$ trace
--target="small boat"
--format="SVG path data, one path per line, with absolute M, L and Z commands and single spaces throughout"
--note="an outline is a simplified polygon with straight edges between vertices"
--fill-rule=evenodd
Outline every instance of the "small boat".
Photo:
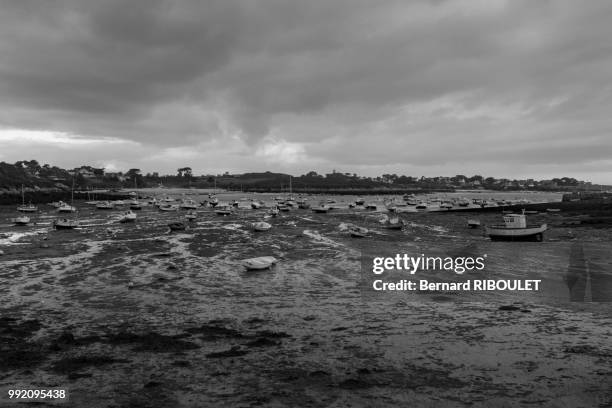
M 193 200 L 189 199 L 188 200 L 184 200 L 180 205 L 180 208 L 183 209 L 194 210 L 198 208 L 199 206 L 200 205 Z
M 137 217 L 136 213 L 135 213 L 130 210 L 124 213 L 123 213 L 119 219 L 119 222 L 122 223 L 126 223 L 135 222 Z
M 268 213 L 270 216 L 275 217 L 279 214 L 279 212 L 278 208 L 273 208 L 269 210 Z
M 130 210 L 141 210 L 142 208 L 142 207 L 141 203 L 137 200 L 132 200 L 131 202 L 130 200 L 129 206 Z
M 170 222 L 172 223 L 168 223 L 168 226 L 171 231 L 183 231 L 187 228 L 186 227 L 185 223 L 181 222 Z
M 326 213 L 330 210 L 329 206 L 325 205 L 326 204 L 322 204 L 320 205 L 312 208 L 312 211 L 316 213 Z
M 209 201 L 209 205 L 214 208 L 219 204 L 218 198 L 214 197 Z
M 301 209 L 310 209 L 310 204 L 308 202 L 304 201 L 300 201 L 299 203 L 298 201 L 298 208 Z
M 451 202 L 445 201 L 439 205 L 439 208 L 444 209 L 451 209 L 453 208 L 453 204 Z
M 148 201 L 149 206 L 150 205 L 154 205 L 152 206 L 158 205 L 158 202 L 156 198 L 153 198 Z
M 465 207 L 469 206 L 470 203 L 469 200 L 465 199 L 466 198 L 462 198 L 458 200 L 457 204 L 461 207 Z
M 96 204 L 96 208 L 102 210 L 111 210 L 114 208 L 114 204 L 110 201 L 101 201 Z
M 369 210 L 375 210 L 377 209 L 377 205 L 373 203 L 370 203 L 366 204 L 365 208 Z
M 560 212 L 562 210 L 559 208 L 547 208 L 546 211 L 550 213 Z
M 387 229 L 396 230 L 400 230 L 403 228 L 404 224 L 403 220 L 400 220 L 399 217 L 395 217 L 391 218 L 387 218 L 384 223 L 384 227 Z
M 266 222 L 260 221 L 261 222 L 256 222 L 252 224 L 252 227 L 254 231 L 267 231 L 271 229 L 272 227 L 272 225 Z
M 277 206 L 278 210 L 282 212 L 286 212 L 290 211 L 290 209 L 288 205 L 281 204 Z
M 35 206 L 30 202 L 30 203 L 26 205 L 25 202 L 24 187 L 22 183 L 22 205 L 18 206 L 17 209 L 18 212 L 29 213 L 35 212 L 39 209 Z
M 264 204 L 260 201 L 252 201 L 251 204 L 250 203 L 252 209 L 258 209 L 262 207 L 263 205 Z
M 471 228 L 477 228 L 481 226 L 480 220 L 476 219 L 468 219 L 467 222 L 468 227 Z
M 186 219 L 190 221 L 192 221 L 196 219 L 197 218 L 197 214 L 196 211 L 189 211 L 185 216 Z
M 368 234 L 369 230 L 365 228 L 357 226 L 350 226 L 348 230 L 349 234 L 351 237 L 362 238 L 366 236 Z
M 66 203 L 64 203 L 56 210 L 60 213 L 72 213 L 76 212 L 76 208 L 73 206 Z
M 167 203 L 160 206 L 159 205 L 159 210 L 162 211 L 167 212 L 176 211 L 180 208 L 179 207 L 178 205 L 169 204 Z
M 259 270 L 268 269 L 272 267 L 277 262 L 276 258 L 269 256 L 262 256 L 264 257 L 259 257 L 247 259 L 241 261 L 244 267 L 248 270 Z
M 359 198 L 355 201 L 355 205 L 359 206 L 363 206 L 365 204 L 365 200 L 361 198 Z
M 541 242 L 543 239 L 543 234 L 547 229 L 547 224 L 535 225 L 528 225 L 525 214 L 522 214 L 510 214 L 503 216 L 504 224 L 498 225 L 486 226 L 486 234 L 493 240 L 516 241 L 534 241 Z
M 224 216 L 231 215 L 232 213 L 231 207 L 227 205 L 223 205 L 215 208 L 215 212 L 217 215 Z
M 73 229 L 77 228 L 80 224 L 78 220 L 70 219 L 62 218 L 64 219 L 57 219 L 53 221 L 53 227 L 57 230 L 66 230 Z
M 163 200 L 162 198 L 162 202 L 167 203 L 171 203 L 175 201 L 175 199 L 169 196 L 166 196 Z
M 15 225 L 20 226 L 24 226 L 28 225 L 30 221 L 30 217 L 23 215 L 24 216 L 19 216 L 12 219 L 12 221 Z
M 417 203 L 415 208 L 418 210 L 426 210 L 428 207 L 426 203 L 422 201 L 418 203 Z

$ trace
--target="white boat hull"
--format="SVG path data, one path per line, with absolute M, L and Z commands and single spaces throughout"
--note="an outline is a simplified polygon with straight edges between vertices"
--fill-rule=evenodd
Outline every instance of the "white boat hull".
M 547 229 L 547 225 L 545 224 L 534 226 L 534 225 L 524 228 L 510 228 L 503 226 L 486 226 L 486 233 L 492 240 L 505 241 L 543 241 L 543 234 Z

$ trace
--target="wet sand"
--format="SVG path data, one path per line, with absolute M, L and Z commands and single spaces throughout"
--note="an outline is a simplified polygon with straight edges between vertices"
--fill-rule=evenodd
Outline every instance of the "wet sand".
M 70 407 L 326 406 L 364 406 L 483 407 L 498 406 L 603 407 L 612 405 L 611 303 L 570 302 L 571 292 L 566 279 L 572 249 L 579 245 L 586 261 L 604 271 L 612 271 L 608 257 L 610 229 L 552 227 L 543 243 L 492 243 L 478 230 L 466 229 L 466 214 L 400 214 L 409 226 L 403 231 L 387 231 L 379 225 L 380 214 L 361 210 L 338 209 L 324 215 L 298 209 L 266 220 L 274 226 L 269 232 L 253 232 L 247 225 L 265 217 L 266 210 L 242 210 L 223 218 L 204 208 L 186 231 L 169 233 L 167 223 L 183 215 L 144 208 L 135 224 L 116 224 L 116 212 L 104 212 L 79 204 L 83 228 L 75 231 L 51 231 L 48 224 L 55 216 L 50 210 L 36 218 L 37 225 L 20 229 L 5 225 L 0 228 L 3 254 L 0 258 L 0 345 L 0 387 L 68 388 Z M 487 253 L 487 276 L 542 278 L 548 287 L 540 293 L 433 294 L 375 293 L 363 290 L 362 253 L 382 251 L 438 254 Z M 245 271 L 240 259 L 270 254 L 280 260 L 270 271 Z M 351 239 L 339 226 L 350 222 L 372 229 L 369 238 Z M 532 219 L 554 224 L 558 215 L 543 214 Z M 483 224 L 498 220 L 500 214 L 482 214 Z M 0 217 L 7 221 L 13 209 L 3 208 Z M 12 235 L 16 229 L 26 234 L 17 239 Z

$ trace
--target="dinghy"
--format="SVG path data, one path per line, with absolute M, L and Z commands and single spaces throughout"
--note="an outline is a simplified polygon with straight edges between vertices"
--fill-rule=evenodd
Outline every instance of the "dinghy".
M 16 225 L 20 226 L 24 226 L 28 225 L 30 221 L 30 217 L 23 215 L 25 216 L 19 216 L 15 218 L 12 219 L 12 222 Z
M 277 262 L 276 258 L 269 256 L 264 256 L 262 257 L 258 257 L 254 258 L 246 259 L 242 261 L 243 266 L 248 270 L 259 270 L 268 269 L 272 266 Z
M 272 227 L 272 225 L 266 222 L 260 221 L 261 222 L 256 222 L 252 224 L 253 229 L 256 231 L 267 231 L 271 229 Z

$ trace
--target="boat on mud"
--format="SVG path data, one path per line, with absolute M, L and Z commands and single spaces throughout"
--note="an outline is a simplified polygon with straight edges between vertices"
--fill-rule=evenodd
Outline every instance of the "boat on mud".
M 232 213 L 231 207 L 228 205 L 222 205 L 216 207 L 214 212 L 218 215 L 223 216 L 231 215 Z
M 132 200 L 131 202 L 130 200 L 129 206 L 130 210 L 141 210 L 142 208 L 142 207 L 141 203 L 137 200 Z
M 254 231 L 267 231 L 271 229 L 272 227 L 272 225 L 266 222 L 260 221 L 261 222 L 256 222 L 252 224 L 252 227 Z
M 248 270 L 259 270 L 268 269 L 272 267 L 277 261 L 275 257 L 269 256 L 264 256 L 262 257 L 258 257 L 254 258 L 246 259 L 242 261 L 243 266 Z
M 53 221 L 53 228 L 57 230 L 68 230 L 77 228 L 80 224 L 78 220 L 74 219 L 70 219 L 64 218 L 62 219 L 57 219 Z
M 320 204 L 319 206 L 315 207 L 312 208 L 312 211 L 316 213 L 327 213 L 330 209 L 330 207 L 324 204 Z
M 114 209 L 114 203 L 113 203 L 110 201 L 101 201 L 96 204 L 96 208 L 102 210 L 110 210 Z
M 369 231 L 369 230 L 363 227 L 356 226 L 352 225 L 354 226 L 349 226 L 348 231 L 350 236 L 353 237 L 358 238 L 362 238 L 366 237 Z
M 124 213 L 123 213 L 119 219 L 119 222 L 122 223 L 126 223 L 135 222 L 137 217 L 136 213 L 135 213 L 130 210 L 129 210 Z
M 481 224 L 479 219 L 468 219 L 467 222 L 467 226 L 470 228 L 479 228 Z
M 66 203 L 64 203 L 56 210 L 60 213 L 72 213 L 76 212 L 76 207 L 73 206 Z
M 193 210 L 191 211 L 190 211 L 185 215 L 185 219 L 189 220 L 187 221 L 192 221 L 196 219 L 197 217 L 197 212 Z
M 179 207 L 178 205 L 168 204 L 164 204 L 160 206 L 159 205 L 159 210 L 162 211 L 167 212 L 176 211 L 180 208 Z
M 543 239 L 543 234 L 547 229 L 547 224 L 533 225 L 527 224 L 526 215 L 524 214 L 510 214 L 503 216 L 504 224 L 486 226 L 486 233 L 492 240 L 501 241 L 534 241 L 541 242 Z
M 171 231 L 183 231 L 187 228 L 186 227 L 185 223 L 181 222 L 171 222 L 167 224 L 169 225 L 168 226 L 170 230 Z
M 199 204 L 195 202 L 195 201 L 191 199 L 188 199 L 181 202 L 180 207 L 182 209 L 194 210 L 198 208 L 199 206 Z
M 19 216 L 12 219 L 13 224 L 19 226 L 25 226 L 29 224 L 30 222 L 30 217 L 23 215 L 24 216 Z
M 398 217 L 390 217 L 392 218 L 387 218 L 383 223 L 384 228 L 392 230 L 401 230 L 404 226 L 404 222 Z

